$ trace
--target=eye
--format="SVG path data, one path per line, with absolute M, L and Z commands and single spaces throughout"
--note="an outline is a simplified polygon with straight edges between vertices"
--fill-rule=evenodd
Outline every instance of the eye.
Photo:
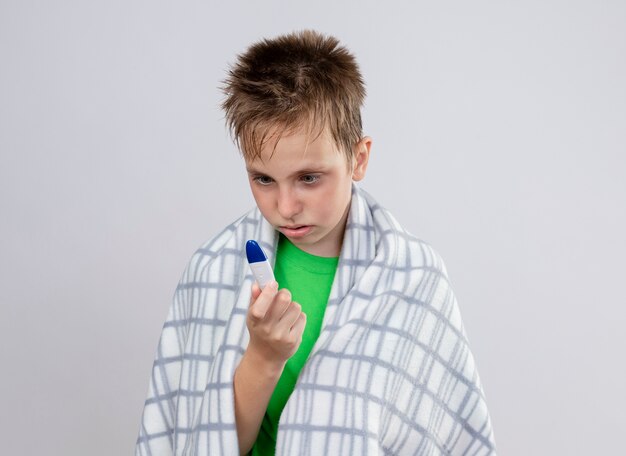
M 301 176 L 301 180 L 306 184 L 313 184 L 320 180 L 320 176 L 318 175 L 309 174 Z
M 268 185 L 272 183 L 272 179 L 270 177 L 261 175 L 262 176 L 257 176 L 253 178 L 253 181 L 261 185 L 267 186 Z

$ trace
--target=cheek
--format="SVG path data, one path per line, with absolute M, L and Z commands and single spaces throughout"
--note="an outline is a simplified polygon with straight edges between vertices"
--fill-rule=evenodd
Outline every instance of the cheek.
M 327 188 L 318 195 L 317 201 L 318 213 L 329 220 L 331 219 L 335 219 L 342 216 L 350 198 L 351 192 L 351 180 L 346 181 L 342 180 L 335 185 Z
M 257 190 L 251 185 L 252 194 L 257 206 L 263 215 L 264 215 L 267 219 L 269 215 L 268 210 L 270 203 L 268 195 L 265 192 Z
M 259 195 L 255 190 L 252 184 L 250 184 L 251 193 L 252 193 L 254 199 L 257 204 L 257 206 L 260 204 L 260 200 Z

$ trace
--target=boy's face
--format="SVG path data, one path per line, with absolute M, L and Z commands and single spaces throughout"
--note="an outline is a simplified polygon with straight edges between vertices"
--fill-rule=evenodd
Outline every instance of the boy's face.
M 246 162 L 250 185 L 256 204 L 265 218 L 299 248 L 314 255 L 330 257 L 339 255 L 350 203 L 352 180 L 359 181 L 365 176 L 372 138 L 366 137 L 355 146 L 356 152 L 351 169 L 347 166 L 345 155 L 339 152 L 335 143 L 326 131 L 307 144 L 307 134 L 303 130 L 283 137 L 279 141 L 272 156 L 275 141 L 268 141 L 261 150 L 261 158 Z

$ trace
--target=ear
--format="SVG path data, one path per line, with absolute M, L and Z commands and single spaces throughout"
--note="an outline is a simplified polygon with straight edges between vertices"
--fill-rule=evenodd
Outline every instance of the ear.
M 360 181 L 365 177 L 372 143 L 372 138 L 368 136 L 364 136 L 354 147 L 353 164 L 352 179 L 355 181 Z

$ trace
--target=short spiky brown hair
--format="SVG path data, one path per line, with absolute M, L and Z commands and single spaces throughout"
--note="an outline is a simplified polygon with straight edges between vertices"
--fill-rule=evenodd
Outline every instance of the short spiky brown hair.
M 365 97 L 365 86 L 354 56 L 333 37 L 310 30 L 305 30 L 269 39 L 265 39 L 253 44 L 242 54 L 238 55 L 237 61 L 230 69 L 222 89 L 226 96 L 223 104 L 227 125 L 244 158 L 251 161 L 260 156 L 261 147 L 272 137 L 274 128 L 278 129 L 277 137 L 306 127 L 309 134 L 316 130 L 319 135 L 327 128 L 338 148 L 346 155 L 349 165 L 352 161 L 353 147 L 362 137 L 361 107 Z

